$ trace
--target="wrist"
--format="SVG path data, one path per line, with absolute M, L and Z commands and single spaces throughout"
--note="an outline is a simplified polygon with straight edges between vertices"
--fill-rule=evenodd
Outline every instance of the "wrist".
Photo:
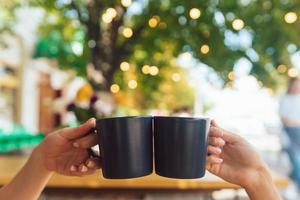
M 30 163 L 40 170 L 40 172 L 44 173 L 45 174 L 50 174 L 50 176 L 53 172 L 46 167 L 45 159 L 44 159 L 45 157 L 40 149 L 40 148 L 38 145 L 33 151 L 29 160 L 29 164 Z
M 243 187 L 249 192 L 255 192 L 259 189 L 260 189 L 265 185 L 270 186 L 268 185 L 273 184 L 271 174 L 267 166 L 265 166 L 263 165 L 258 168 L 254 169 L 250 174 L 251 174 L 245 184 L 241 186 Z

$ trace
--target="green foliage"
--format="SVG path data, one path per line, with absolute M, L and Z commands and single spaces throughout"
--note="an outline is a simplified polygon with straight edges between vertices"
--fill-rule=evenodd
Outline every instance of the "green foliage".
M 275 88 L 280 75 L 275 68 L 281 63 L 291 67 L 290 55 L 299 50 L 299 19 L 294 23 L 287 23 L 284 19 L 287 12 L 294 12 L 300 15 L 300 4 L 298 0 L 282 0 L 278 1 L 264 0 L 260 1 L 256 0 L 184 0 L 135 0 L 129 8 L 122 6 L 119 0 L 108 1 L 102 0 L 38 0 L 36 1 L 29 1 L 32 6 L 40 7 L 46 11 L 44 22 L 41 26 L 40 33 L 41 38 L 36 47 L 36 57 L 49 57 L 57 60 L 61 66 L 75 68 L 81 75 L 85 75 L 85 70 L 87 63 L 92 63 L 96 69 L 102 73 L 107 80 L 104 84 L 107 91 L 112 83 L 118 83 L 123 91 L 128 91 L 126 73 L 119 71 L 119 66 L 122 61 L 126 61 L 135 66 L 134 77 L 139 83 L 139 89 L 143 93 L 135 97 L 141 101 L 143 107 L 149 106 L 152 101 L 157 101 L 153 91 L 158 91 L 165 78 L 163 72 L 156 76 L 145 76 L 141 71 L 141 67 L 146 64 L 158 66 L 161 72 L 170 67 L 170 61 L 182 53 L 189 51 L 197 59 L 215 69 L 226 82 L 228 73 L 232 71 L 235 62 L 241 58 L 247 58 L 253 65 L 251 74 L 256 76 L 264 85 Z M 102 19 L 109 7 L 117 10 L 117 16 L 107 23 Z M 190 12 L 193 7 L 200 10 L 201 14 L 199 18 L 192 19 Z M 134 34 L 127 39 L 122 33 L 125 27 L 130 27 Z M 243 21 L 244 26 L 234 29 L 233 22 L 238 19 Z M 244 35 L 248 35 L 248 46 L 237 40 Z M 206 53 L 200 50 L 203 45 L 207 45 Z M 95 47 L 91 47 L 90 42 L 95 42 Z M 155 23 L 150 24 L 151 18 Z M 19 6 L 14 4 L 14 8 Z
M 154 57 L 156 52 L 164 53 L 164 44 L 173 44 L 170 48 L 174 57 L 185 51 L 191 51 L 196 58 L 212 67 L 220 72 L 230 72 L 236 60 L 242 57 L 248 58 L 253 64 L 253 68 L 252 73 L 258 77 L 262 82 L 268 85 L 276 83 L 265 65 L 270 64 L 275 67 L 283 63 L 290 66 L 290 59 L 287 50 L 287 45 L 294 44 L 298 48 L 299 44 L 298 35 L 297 24 L 287 24 L 284 20 L 284 15 L 289 11 L 293 11 L 299 13 L 300 6 L 298 1 L 268 1 L 270 0 L 259 1 L 249 0 L 247 5 L 242 3 L 248 1 L 228 0 L 213 0 L 209 1 L 203 0 L 190 0 L 192 1 L 167 0 L 161 1 L 153 0 L 147 1 L 137 1 L 141 8 L 141 12 L 134 13 L 125 11 L 123 26 L 131 27 L 134 35 L 127 47 L 129 50 L 120 55 L 122 60 L 132 60 L 140 66 L 146 63 L 154 65 L 162 65 L 165 63 L 157 62 Z M 64 1 L 45 1 L 41 0 L 36 4 L 43 7 L 47 10 L 46 22 L 43 26 L 44 30 L 41 35 L 48 35 L 49 30 L 60 31 L 64 41 L 68 43 L 72 42 L 72 33 L 79 31 L 86 32 L 85 26 L 80 20 L 80 15 L 82 19 L 88 18 L 88 9 L 86 1 L 73 0 L 74 3 L 67 4 L 61 3 Z M 248 48 L 243 47 L 238 44 L 229 46 L 225 42 L 225 31 L 235 34 L 239 33 L 232 28 L 232 21 L 237 18 L 242 19 L 245 23 L 245 28 L 251 35 L 253 41 L 250 47 L 260 56 L 258 60 L 253 59 L 247 52 Z M 107 8 L 112 7 L 116 8 L 121 5 L 119 1 L 93 1 L 102 5 L 100 12 L 100 18 Z M 66 58 L 73 53 L 68 51 L 67 55 L 64 53 L 57 57 L 61 64 L 65 65 L 74 66 L 74 59 Z M 200 8 L 201 16 L 197 19 L 191 19 L 189 15 L 190 8 Z M 87 46 L 88 38 L 84 38 L 81 42 L 87 52 L 80 56 L 71 55 L 80 59 L 86 60 L 88 52 Z M 158 16 L 159 20 L 158 25 L 154 28 L 148 27 L 148 21 L 154 16 Z M 209 54 L 203 54 L 199 51 L 200 47 L 205 44 L 209 45 L 210 49 Z M 101 21 L 99 29 L 103 32 L 108 31 L 110 27 Z M 122 45 L 127 39 L 120 35 L 117 39 L 117 44 Z M 86 62 L 77 62 L 76 69 L 85 68 Z M 216 19 L 216 14 L 220 18 L 224 18 L 224 24 Z M 50 55 L 47 52 L 45 56 Z M 52 21 L 48 19 L 52 17 Z

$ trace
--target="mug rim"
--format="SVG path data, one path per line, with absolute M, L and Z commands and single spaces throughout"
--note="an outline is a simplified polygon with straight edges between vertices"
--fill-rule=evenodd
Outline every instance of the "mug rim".
M 190 120 L 211 120 L 211 118 L 207 117 L 189 117 L 173 116 L 153 116 L 154 119 L 175 119 L 173 120 L 177 119 Z
M 111 120 L 126 119 L 144 119 L 151 118 L 152 120 L 153 116 L 120 116 L 118 117 L 110 117 L 98 119 L 95 121 L 104 121 Z

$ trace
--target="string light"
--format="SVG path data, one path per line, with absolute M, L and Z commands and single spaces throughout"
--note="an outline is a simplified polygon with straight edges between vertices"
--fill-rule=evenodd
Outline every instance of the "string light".
M 296 22 L 297 18 L 297 14 L 294 12 L 289 12 L 285 14 L 284 19 L 286 22 L 287 23 L 291 24 L 292 23 Z
M 153 16 L 150 20 L 149 18 L 148 24 L 151 28 L 155 28 L 158 24 L 160 21 L 160 17 L 156 15 L 157 16 Z
M 278 64 L 277 71 L 280 73 L 285 73 L 287 70 L 287 66 L 282 64 L 280 64 L 279 66 Z
M 193 19 L 198 19 L 201 15 L 201 11 L 197 8 L 192 8 L 189 12 L 190 17 Z
M 235 75 L 234 72 L 229 72 L 228 75 L 228 79 L 232 81 L 235 79 Z
M 150 66 L 148 65 L 144 65 L 142 68 L 142 72 L 145 74 L 149 74 L 150 72 Z
M 110 23 L 117 15 L 117 13 L 116 9 L 112 8 L 108 8 L 102 16 L 102 20 L 106 23 Z
M 151 66 L 149 71 L 150 75 L 154 76 L 158 74 L 159 72 L 159 71 L 158 67 L 154 66 Z
M 119 85 L 115 84 L 112 84 L 110 88 L 110 91 L 113 93 L 118 93 L 120 89 Z
M 181 75 L 178 73 L 173 73 L 171 78 L 173 78 L 171 79 L 175 82 L 179 82 L 181 79 Z
M 132 0 L 121 0 L 121 4 L 125 7 L 127 7 L 131 5 L 132 4 Z
M 297 77 L 298 75 L 298 71 L 294 68 L 290 68 L 288 71 L 288 76 L 291 77 Z
M 108 15 L 105 13 L 102 15 L 102 18 L 103 22 L 108 23 L 112 23 L 110 22 L 114 19 L 112 18 Z
M 235 19 L 234 21 L 233 19 L 232 25 L 233 29 L 239 31 L 237 30 L 241 30 L 244 26 L 244 21 L 240 19 Z
M 205 44 L 201 46 L 200 50 L 202 54 L 206 54 L 209 53 L 210 48 L 209 47 L 207 44 Z
M 123 71 L 128 71 L 130 68 L 130 64 L 127 62 L 122 62 L 120 65 L 120 69 Z
M 117 15 L 117 11 L 113 8 L 108 8 L 106 11 L 107 15 L 108 15 L 112 18 L 116 17 Z
M 151 28 L 155 28 L 158 24 L 158 20 L 156 18 L 152 17 L 148 22 L 148 23 Z
M 123 29 L 123 33 L 122 31 L 124 37 L 128 38 L 132 37 L 133 33 L 132 29 L 128 27 L 127 27 Z
M 128 82 L 128 86 L 130 89 L 134 89 L 138 87 L 136 86 L 138 85 L 136 80 L 131 80 Z

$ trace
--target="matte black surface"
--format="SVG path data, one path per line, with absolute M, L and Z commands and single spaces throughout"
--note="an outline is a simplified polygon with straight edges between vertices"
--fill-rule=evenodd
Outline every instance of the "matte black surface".
M 97 120 L 97 127 L 96 125 L 99 141 L 100 153 L 102 157 L 102 173 L 105 178 L 116 179 L 133 178 L 151 174 L 153 170 L 153 152 L 152 121 L 152 117 L 120 117 L 118 118 L 109 118 Z
M 155 170 L 158 175 L 171 178 L 179 178 L 186 179 L 199 178 L 205 176 L 205 168 L 207 149 L 207 144 L 208 132 L 211 120 L 202 118 L 193 118 L 171 117 L 154 117 L 154 132 L 155 166 Z

